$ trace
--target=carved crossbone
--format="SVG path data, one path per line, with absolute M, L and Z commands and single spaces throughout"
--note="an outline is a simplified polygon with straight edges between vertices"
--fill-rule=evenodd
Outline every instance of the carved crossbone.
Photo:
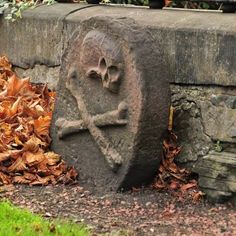
M 127 105 L 125 102 L 121 102 L 118 106 L 117 110 L 115 110 L 96 115 L 92 117 L 92 119 L 94 123 L 97 127 L 101 127 L 113 125 L 126 125 L 127 123 L 127 118 L 126 120 L 127 114 Z M 58 137 L 62 139 L 68 135 L 72 134 L 73 133 L 78 133 L 81 131 L 89 129 L 83 120 L 79 120 L 69 121 L 63 118 L 59 118 L 56 122 L 55 124 L 58 128 Z
M 59 129 L 59 136 L 63 137 L 64 136 L 69 133 L 79 132 L 79 131 L 84 129 L 88 129 L 91 135 L 98 146 L 101 152 L 104 156 L 108 164 L 115 173 L 122 163 L 122 158 L 118 151 L 114 148 L 112 144 L 104 135 L 102 131 L 98 128 L 99 126 L 114 125 L 123 125 L 127 124 L 126 116 L 127 110 L 127 106 L 125 102 L 121 102 L 118 107 L 118 109 L 113 111 L 107 112 L 103 114 L 97 115 L 92 117 L 89 113 L 87 109 L 86 105 L 83 100 L 84 96 L 82 87 L 77 83 L 78 81 L 76 69 L 71 68 L 68 79 L 66 83 L 66 87 L 71 93 L 73 95 L 77 102 L 78 109 L 80 113 L 82 119 L 77 121 L 66 121 L 61 119 L 57 120 L 57 125 Z

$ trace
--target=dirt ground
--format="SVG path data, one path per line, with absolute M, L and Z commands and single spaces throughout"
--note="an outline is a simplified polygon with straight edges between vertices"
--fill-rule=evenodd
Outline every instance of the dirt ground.
M 9 199 L 15 204 L 19 206 L 26 207 L 36 213 L 39 213 L 48 218 L 60 217 L 61 218 L 69 218 L 76 222 L 83 222 L 90 226 L 94 235 L 98 235 L 102 233 L 106 235 L 223 235 L 227 236 L 236 235 L 236 209 L 230 205 L 213 205 L 204 200 L 194 204 L 190 198 L 181 199 L 172 193 L 161 192 L 148 188 L 130 192 L 122 193 L 113 193 L 102 196 L 96 196 L 85 190 L 77 184 L 69 186 L 60 185 L 43 187 L 32 187 L 20 185 L 9 191 L 1 190 L 0 197 Z

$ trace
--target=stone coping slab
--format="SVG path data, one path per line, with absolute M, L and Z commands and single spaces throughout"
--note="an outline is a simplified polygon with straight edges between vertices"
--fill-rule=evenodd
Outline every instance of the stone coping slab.
M 4 16 L 0 17 L 0 54 L 6 54 L 10 60 L 14 65 L 25 69 L 32 68 L 37 64 L 41 64 L 51 67 L 60 65 L 61 57 L 63 53 L 66 32 L 64 32 L 64 22 L 66 17 L 70 14 L 81 9 L 92 7 L 84 4 L 55 4 L 50 6 L 43 5 L 27 11 L 23 12 L 23 18 L 18 20 L 15 22 L 4 20 Z
M 61 63 L 61 57 L 73 32 L 79 28 L 81 21 L 96 16 L 108 16 L 116 18 L 130 18 L 136 21 L 140 26 L 145 27 L 152 31 L 152 36 L 156 41 L 157 45 L 164 49 L 169 62 L 172 83 L 212 85 L 232 86 L 236 86 L 236 14 L 230 14 L 198 12 L 160 10 L 152 10 L 147 8 L 127 7 L 97 5 L 75 4 L 56 4 L 51 6 L 40 6 L 35 9 L 25 11 L 23 15 L 23 19 L 13 23 L 7 22 L 0 16 L 0 54 L 6 54 L 16 66 L 24 68 L 31 68 L 38 64 L 46 65 L 50 67 L 59 66 Z M 143 39 L 143 46 L 148 46 Z

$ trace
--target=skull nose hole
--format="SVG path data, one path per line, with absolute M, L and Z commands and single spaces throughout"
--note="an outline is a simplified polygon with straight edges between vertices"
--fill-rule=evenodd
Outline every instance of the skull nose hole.
M 108 82 L 109 78 L 109 76 L 107 72 L 104 77 L 104 81 L 105 83 Z

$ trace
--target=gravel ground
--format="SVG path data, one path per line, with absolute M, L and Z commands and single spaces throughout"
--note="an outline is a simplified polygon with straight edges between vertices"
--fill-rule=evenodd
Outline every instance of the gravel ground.
M 226 235 L 236 235 L 236 209 L 229 205 L 213 205 L 203 200 L 194 204 L 189 196 L 183 199 L 172 193 L 160 192 L 147 188 L 136 191 L 121 193 L 113 193 L 102 196 L 96 196 L 85 190 L 77 184 L 69 186 L 59 185 L 55 186 L 39 187 L 32 187 L 20 185 L 8 191 L 1 190 L 1 198 L 5 197 L 9 199 L 18 206 L 26 207 L 36 213 L 39 213 L 46 217 L 51 218 L 57 217 L 71 219 L 77 222 L 83 222 L 90 226 L 94 236 L 102 233 L 108 235 Z

